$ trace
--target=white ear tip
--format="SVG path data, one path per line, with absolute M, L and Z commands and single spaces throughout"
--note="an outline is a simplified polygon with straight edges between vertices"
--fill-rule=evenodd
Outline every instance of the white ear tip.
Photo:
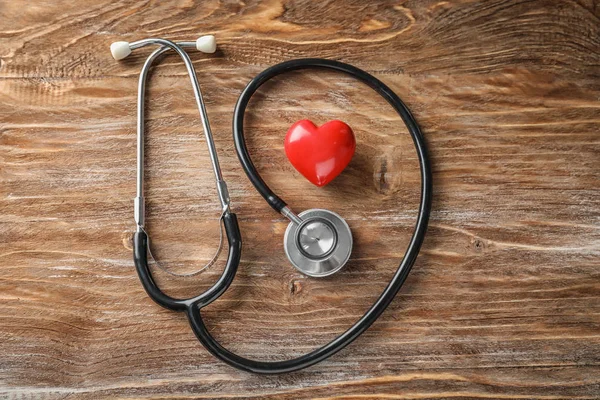
M 130 54 L 131 54 L 131 50 L 129 46 L 129 42 L 123 41 L 116 41 L 118 42 L 113 42 L 110 46 L 110 50 L 112 55 L 115 60 L 121 60 L 125 58 Z
M 196 42 L 196 49 L 204 53 L 213 53 L 215 52 L 217 47 L 215 37 L 214 35 L 207 35 L 199 37 Z

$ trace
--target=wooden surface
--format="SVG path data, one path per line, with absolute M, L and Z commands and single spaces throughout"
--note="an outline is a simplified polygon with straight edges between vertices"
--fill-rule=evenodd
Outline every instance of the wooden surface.
M 0 6 L 0 395 L 7 399 L 122 398 L 379 398 L 398 399 L 452 398 L 600 399 L 600 3 L 595 0 L 559 1 L 492 0 L 408 1 L 116 1 L 106 0 L 4 1 Z M 307 279 L 290 267 L 281 246 L 286 221 L 268 208 L 245 177 L 236 158 L 231 135 L 232 107 L 250 78 L 271 64 L 298 57 L 319 56 L 350 62 L 380 78 L 405 100 L 422 126 L 433 161 L 435 196 L 429 232 L 411 276 L 391 306 L 366 334 L 342 352 L 309 370 L 273 378 L 236 371 L 211 357 L 194 338 L 183 315 L 161 309 L 146 296 L 135 275 L 131 252 L 135 182 L 135 111 L 137 76 L 149 49 L 141 50 L 124 62 L 114 62 L 107 49 L 112 41 L 159 37 L 188 41 L 204 33 L 216 33 L 220 50 L 214 56 L 192 55 L 205 96 L 220 158 L 244 239 L 243 263 L 231 290 L 204 311 L 212 333 L 226 346 L 247 357 L 274 360 L 304 353 L 338 336 L 364 312 L 384 288 L 404 253 L 415 221 L 420 181 L 413 146 L 400 120 L 375 93 L 346 77 L 326 72 L 293 73 L 265 86 L 252 102 L 246 122 L 249 145 L 260 172 L 295 210 L 324 207 L 342 214 L 353 230 L 356 242 L 350 265 L 329 279 Z M 154 72 L 149 90 L 147 160 L 148 227 L 159 259 L 178 272 L 190 271 L 209 259 L 218 241 L 218 206 L 201 127 L 184 67 L 171 55 Z M 348 122 L 358 135 L 357 154 L 347 170 L 325 190 L 313 187 L 284 160 L 283 137 L 290 123 L 307 117 L 320 124 L 335 118 Z M 188 295 L 208 287 L 222 270 L 223 260 L 195 279 L 176 279 L 157 272 L 157 278 L 170 294 Z

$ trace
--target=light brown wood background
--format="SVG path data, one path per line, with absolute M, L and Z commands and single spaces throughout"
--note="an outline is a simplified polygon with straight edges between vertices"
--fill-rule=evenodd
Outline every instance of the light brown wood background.
M 390 399 L 455 398 L 600 399 L 600 3 L 595 0 L 561 1 L 492 0 L 410 1 L 143 1 L 77 0 L 45 1 L 1 0 L 0 9 L 0 397 L 9 399 L 122 398 L 303 398 Z M 231 135 L 232 107 L 250 77 L 272 64 L 297 57 L 318 56 L 346 61 L 369 71 L 393 88 L 412 109 L 426 136 L 433 163 L 435 196 L 429 232 L 420 256 L 404 288 L 380 320 L 355 343 L 327 361 L 295 374 L 266 377 L 239 372 L 215 360 L 197 343 L 183 315 L 162 310 L 145 295 L 134 272 L 131 253 L 135 183 L 135 104 L 138 72 L 150 49 L 141 50 L 124 62 L 113 61 L 107 48 L 112 41 L 159 37 L 186 41 L 207 33 L 217 34 L 220 49 L 214 56 L 192 55 L 207 103 L 221 163 L 242 228 L 244 247 L 241 269 L 230 291 L 205 311 L 210 329 L 223 344 L 245 356 L 273 360 L 304 353 L 339 335 L 365 311 L 383 289 L 403 255 L 415 221 L 420 182 L 413 146 L 400 120 L 376 94 L 345 76 L 327 72 L 293 73 L 266 86 L 252 102 L 247 119 L 249 144 L 263 177 L 297 210 L 324 206 L 345 216 L 357 241 L 349 267 L 329 279 L 307 279 L 290 267 L 281 248 L 286 221 L 267 207 L 245 177 L 236 158 Z M 210 257 L 218 241 L 218 206 L 204 141 L 192 93 L 181 62 L 171 55 L 154 72 L 149 91 L 147 156 L 148 225 L 159 259 L 178 272 L 191 271 Z M 349 122 L 358 136 L 357 154 L 346 171 L 326 189 L 316 189 L 294 171 L 283 154 L 283 137 L 289 125 L 302 117 L 321 123 L 336 118 Z M 157 278 L 171 294 L 192 294 L 207 287 L 219 274 L 224 260 L 194 279 L 173 279 L 159 271 Z

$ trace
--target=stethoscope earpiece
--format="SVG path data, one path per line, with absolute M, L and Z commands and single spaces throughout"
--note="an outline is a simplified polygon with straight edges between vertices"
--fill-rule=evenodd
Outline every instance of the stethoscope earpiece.
M 284 236 L 284 250 L 289 260 L 295 268 L 304 274 L 313 277 L 323 277 L 331 275 L 342 269 L 349 259 L 352 249 L 353 242 L 351 230 L 345 220 L 335 213 L 324 209 L 310 209 L 299 214 L 300 222 L 290 221 Z
M 119 41 L 113 42 L 110 46 L 111 54 L 115 60 L 119 61 L 129 56 L 132 52 L 132 50 L 150 44 L 156 44 L 162 41 L 162 39 L 149 39 L 132 43 L 125 41 Z M 214 35 L 205 35 L 200 37 L 194 42 L 178 42 L 177 45 L 181 47 L 194 47 L 202 53 L 211 54 L 215 52 L 217 47 L 216 40 Z
M 196 41 L 196 49 L 201 52 L 209 54 L 215 53 L 217 47 L 216 40 L 214 35 L 206 35 L 199 37 Z
M 110 46 L 110 48 L 111 54 L 114 59 L 118 61 L 123 59 L 130 55 L 132 51 L 129 42 L 123 41 L 116 41 L 118 42 L 113 42 Z

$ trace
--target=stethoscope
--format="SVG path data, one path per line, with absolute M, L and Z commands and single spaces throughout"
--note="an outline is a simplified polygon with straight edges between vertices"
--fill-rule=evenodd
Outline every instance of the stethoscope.
M 336 213 L 321 209 L 312 209 L 296 214 L 264 182 L 251 160 L 244 138 L 244 114 L 252 95 L 271 78 L 290 71 L 311 68 L 329 69 L 345 73 L 368 85 L 385 99 L 401 117 L 413 140 L 419 160 L 421 179 L 421 195 L 416 225 L 406 252 L 395 274 L 381 295 L 363 316 L 346 331 L 326 345 L 302 356 L 284 361 L 261 361 L 244 358 L 226 349 L 210 334 L 201 316 L 201 309 L 219 298 L 228 288 L 235 277 L 241 256 L 242 240 L 236 215 L 231 212 L 228 190 L 222 175 L 204 102 L 192 62 L 184 49 L 193 48 L 211 54 L 216 48 L 214 36 L 202 36 L 195 42 L 174 42 L 162 39 L 147 39 L 134 42 L 116 42 L 111 45 L 112 56 L 118 60 L 125 58 L 135 49 L 150 45 L 161 46 L 148 57 L 141 70 L 138 88 L 137 115 L 137 192 L 134 204 L 134 217 L 137 227 L 133 240 L 134 261 L 139 278 L 147 294 L 158 304 L 168 309 L 185 313 L 197 338 L 211 354 L 233 367 L 254 373 L 273 374 L 296 371 L 318 363 L 344 348 L 371 326 L 388 306 L 405 281 L 416 259 L 426 232 L 432 202 L 432 184 L 431 169 L 422 133 L 410 111 L 397 95 L 383 83 L 363 70 L 341 62 L 315 58 L 291 60 L 268 68 L 251 80 L 240 96 L 234 109 L 233 134 L 237 155 L 246 174 L 256 189 L 273 209 L 280 213 L 290 221 L 284 236 L 284 249 L 289 260 L 298 270 L 311 277 L 328 276 L 340 270 L 349 259 L 352 249 L 352 235 L 347 223 Z M 145 229 L 144 172 L 144 104 L 146 84 L 149 70 L 157 58 L 168 50 L 176 52 L 184 62 L 191 81 L 209 152 L 222 211 L 221 218 L 229 246 L 227 262 L 221 276 L 212 287 L 195 297 L 184 299 L 173 298 L 160 290 L 153 278 L 148 263 L 149 237 Z

